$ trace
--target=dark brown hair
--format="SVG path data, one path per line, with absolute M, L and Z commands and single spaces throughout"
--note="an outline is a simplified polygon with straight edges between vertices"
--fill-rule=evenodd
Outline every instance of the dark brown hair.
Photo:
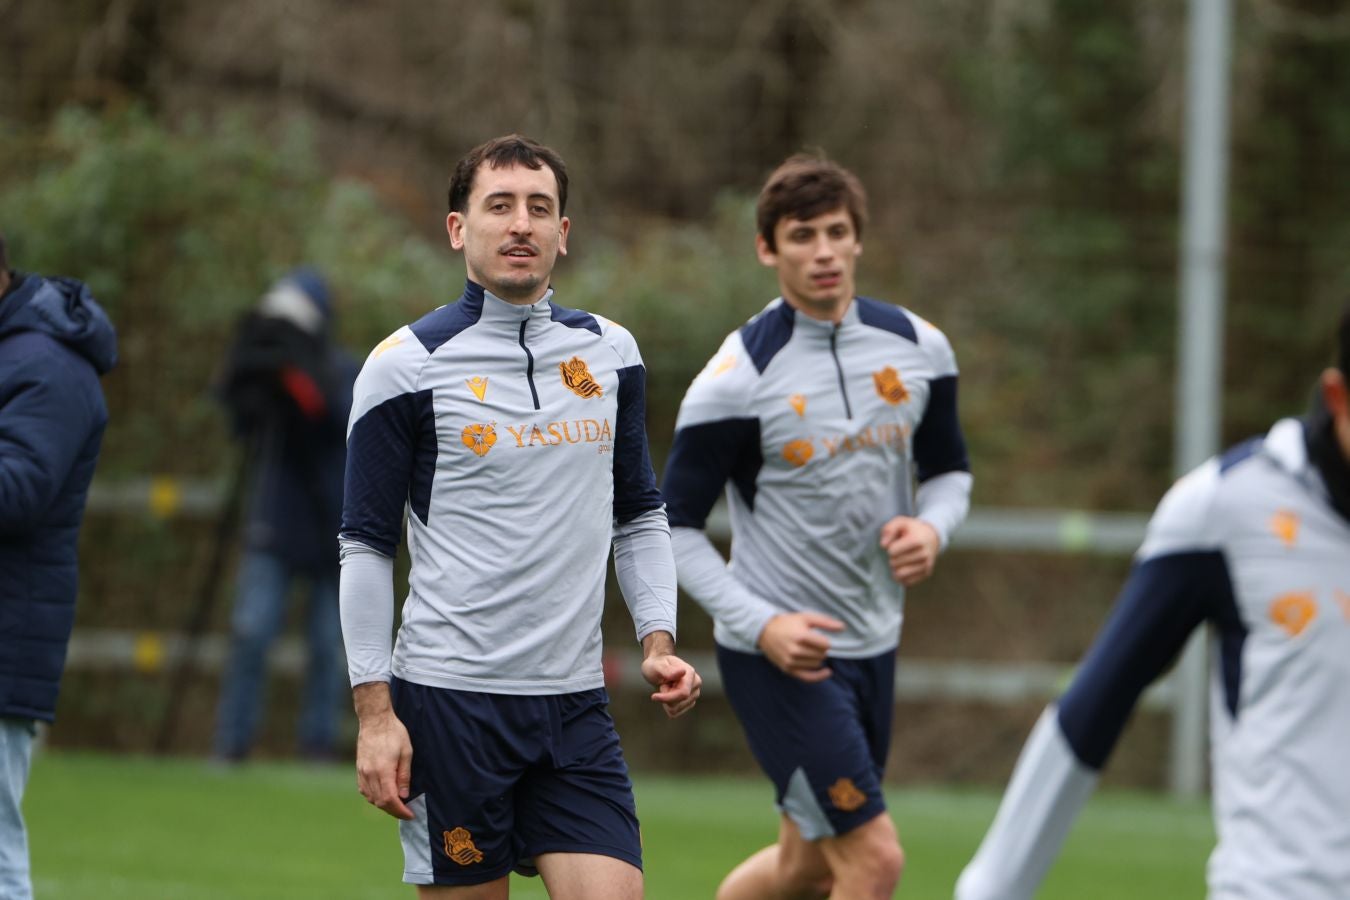
M 559 216 L 565 213 L 568 190 L 568 178 L 564 161 L 555 151 L 521 134 L 511 134 L 487 141 L 474 148 L 458 162 L 451 176 L 448 194 L 449 211 L 465 213 L 478 168 L 485 162 L 493 169 L 520 165 L 537 171 L 546 165 L 554 172 L 558 188 Z
M 861 239 L 867 217 L 867 200 L 862 184 L 853 173 L 819 153 L 799 153 L 790 157 L 777 167 L 767 180 L 759 196 L 756 210 L 758 231 L 770 249 L 776 251 L 774 232 L 776 224 L 783 218 L 806 220 L 842 207 L 850 214 L 857 237 Z
M 8 264 L 5 239 L 3 233 L 0 233 L 0 272 L 7 271 L 8 269 Z

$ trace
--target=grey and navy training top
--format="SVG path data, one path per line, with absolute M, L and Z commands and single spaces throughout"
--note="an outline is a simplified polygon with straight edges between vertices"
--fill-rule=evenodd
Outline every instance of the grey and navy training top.
M 1218 841 L 1208 864 L 1208 897 L 1217 900 L 1340 900 L 1350 896 L 1350 672 L 1350 522 L 1335 511 L 1320 471 L 1309 460 L 1303 422 L 1286 418 L 1265 435 L 1211 460 L 1177 482 L 1158 506 L 1120 597 L 1065 695 L 1045 711 L 1026 744 L 993 825 L 957 887 L 960 900 L 1024 900 L 1033 896 L 1082 805 L 1086 802 L 1142 691 L 1168 667 L 1195 628 L 1210 625 L 1213 803 Z
M 554 304 L 552 291 L 530 306 L 508 304 L 470 281 L 461 298 L 400 329 L 372 351 L 357 381 L 350 430 L 343 522 L 343 618 L 352 684 L 397 677 L 426 685 L 505 694 L 556 694 L 602 686 L 600 623 L 608 558 L 612 539 L 620 581 L 640 638 L 659 629 L 675 634 L 675 598 L 668 529 L 649 458 L 645 427 L 645 372 L 638 348 L 629 331 L 600 317 Z M 404 515 L 411 574 L 391 663 L 388 645 L 393 596 L 370 586 L 349 563 L 361 556 L 393 557 L 403 531 Z
M 730 336 L 690 386 L 682 404 L 662 487 L 671 523 L 681 585 L 715 617 L 715 640 L 731 649 L 753 652 L 765 622 L 775 614 L 810 610 L 843 620 L 846 630 L 830 635 L 832 656 L 859 658 L 891 650 L 899 644 L 904 590 L 892 577 L 878 538 L 881 525 L 895 516 L 918 514 L 933 524 L 944 542 L 966 513 L 971 482 L 965 442 L 957 418 L 957 366 L 949 342 L 937 328 L 901 307 L 856 297 L 838 324 L 810 318 L 779 298 Z M 730 566 L 725 565 L 701 530 L 725 487 L 733 535 Z M 916 506 L 913 485 L 921 484 Z

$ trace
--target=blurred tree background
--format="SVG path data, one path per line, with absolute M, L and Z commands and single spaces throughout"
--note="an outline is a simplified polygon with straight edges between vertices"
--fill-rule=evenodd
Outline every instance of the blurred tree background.
M 0 1 L 0 222 L 18 267 L 85 278 L 119 325 L 123 361 L 106 383 L 113 415 L 98 479 L 225 477 L 234 453 L 207 389 L 233 320 L 278 273 L 303 260 L 321 267 L 338 285 L 341 336 L 360 353 L 401 324 L 458 295 L 464 269 L 443 241 L 445 181 L 454 159 L 487 136 L 520 130 L 559 148 L 572 167 L 572 251 L 556 277 L 563 301 L 611 315 L 638 335 L 649 371 L 650 427 L 659 469 L 684 389 L 720 339 L 775 294 L 774 278 L 753 259 L 753 196 L 765 174 L 789 152 L 818 146 L 858 172 L 870 190 L 873 217 L 860 274 L 861 291 L 911 307 L 946 330 L 961 361 L 963 417 L 977 473 L 976 504 L 1147 511 L 1170 482 L 1186 4 L 1081 0 L 692 0 L 443 2 L 69 0 L 47 4 Z M 1236 441 L 1301 408 L 1315 373 L 1329 358 L 1331 314 L 1350 292 L 1350 266 L 1342 259 L 1350 205 L 1350 5 L 1342 0 L 1235 0 L 1224 438 Z M 1099 624 L 1127 561 L 958 551 L 912 600 L 904 656 L 1074 661 Z M 187 612 L 211 537 L 210 521 L 101 512 L 86 526 L 80 628 L 178 628 Z M 910 706 L 897 733 L 898 777 L 1002 778 L 1035 710 Z M 141 748 L 162 704 L 163 674 L 110 677 L 77 671 L 68 681 L 55 740 Z M 740 741 L 713 715 L 652 756 L 672 765 L 699 749 L 731 750 Z M 693 605 L 683 607 L 686 642 L 707 647 L 707 623 Z M 1158 766 L 1123 764 L 1125 779 L 1156 780 Z M 1134 729 L 1152 747 L 1166 731 L 1157 723 Z M 960 740 L 979 715 L 990 740 Z M 214 695 L 199 693 L 204 720 Z

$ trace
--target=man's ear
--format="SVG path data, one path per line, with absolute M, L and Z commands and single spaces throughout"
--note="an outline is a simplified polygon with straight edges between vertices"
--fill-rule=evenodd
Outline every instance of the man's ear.
M 765 267 L 775 267 L 777 262 L 777 255 L 775 251 L 770 248 L 763 235 L 757 234 L 755 240 L 756 252 L 759 260 Z
M 448 215 L 446 221 L 446 227 L 451 247 L 456 251 L 463 249 L 464 243 L 463 233 L 464 223 L 462 213 L 452 211 Z

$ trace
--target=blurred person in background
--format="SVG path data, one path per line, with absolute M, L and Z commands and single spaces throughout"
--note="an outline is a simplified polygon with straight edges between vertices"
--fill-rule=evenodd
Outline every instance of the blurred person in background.
M 36 722 L 53 721 L 68 644 L 74 622 L 78 572 L 77 547 L 79 530 L 108 415 L 99 379 L 116 363 L 116 336 L 112 325 L 85 285 L 72 279 L 10 271 L 4 239 L 0 234 L 0 896 L 10 900 L 31 899 L 28 848 L 21 804 L 29 773 Z
M 955 887 L 958 900 L 1024 900 L 1033 897 L 1079 811 L 1089 797 L 1142 691 L 1168 668 L 1195 629 L 1206 626 L 1210 636 L 1213 809 L 1218 841 L 1207 865 L 1210 900 L 1342 900 L 1350 896 L 1350 771 L 1344 761 L 1350 742 L 1350 388 L 1350 304 L 1338 322 L 1339 362 L 1321 373 L 1309 414 L 1276 422 L 1269 432 L 1208 461 L 1178 481 L 1160 502 L 1115 607 L 1063 697 L 1046 709 L 1028 737 L 993 824 Z
M 645 368 L 633 336 L 611 320 L 559 304 L 549 279 L 569 233 L 566 167 L 556 152 L 518 134 L 487 141 L 461 159 L 451 177 L 447 229 L 451 247 L 464 253 L 468 281 L 461 298 L 400 329 L 372 350 L 358 380 L 351 424 L 342 535 L 341 619 L 358 723 L 357 786 L 369 802 L 399 819 L 407 881 L 424 897 L 506 898 L 510 871 L 540 875 L 553 900 L 635 900 L 643 895 L 641 843 L 632 788 L 603 685 L 601 620 L 609 552 L 644 655 L 640 670 L 669 717 L 691 709 L 701 689 L 698 674 L 675 655 L 676 588 L 668 525 L 649 457 L 645 421 Z M 396 644 L 391 640 L 394 606 L 392 573 L 405 515 L 411 571 Z
M 967 513 L 972 480 L 957 412 L 957 366 L 951 347 L 940 330 L 904 308 L 855 295 L 855 272 L 867 213 L 863 187 L 852 173 L 822 156 L 796 155 L 770 174 L 758 200 L 756 248 L 760 262 L 776 271 L 781 295 L 725 341 L 684 395 L 662 487 L 669 511 L 680 585 L 714 617 L 716 650 L 724 686 L 754 755 L 774 785 L 780 815 L 779 840 L 738 865 L 720 884 L 718 900 L 781 898 L 889 898 L 902 875 L 903 853 L 883 796 L 882 777 L 891 735 L 895 661 L 906 589 L 927 579 L 951 534 Z M 728 565 L 704 531 L 706 519 L 724 488 L 730 510 L 733 551 Z
M 358 363 L 334 343 L 332 299 L 328 285 L 317 271 L 301 267 L 282 277 L 240 321 L 218 385 L 236 435 L 245 443 L 247 459 L 246 517 L 231 625 L 231 649 L 218 704 L 214 749 L 216 759 L 233 763 L 247 758 L 253 746 L 263 708 L 269 647 L 285 629 L 293 584 L 302 579 L 309 590 L 303 616 L 307 661 L 297 732 L 300 756 L 319 762 L 336 758 L 345 687 L 338 601 L 338 534 L 346 453 L 345 432 Z

